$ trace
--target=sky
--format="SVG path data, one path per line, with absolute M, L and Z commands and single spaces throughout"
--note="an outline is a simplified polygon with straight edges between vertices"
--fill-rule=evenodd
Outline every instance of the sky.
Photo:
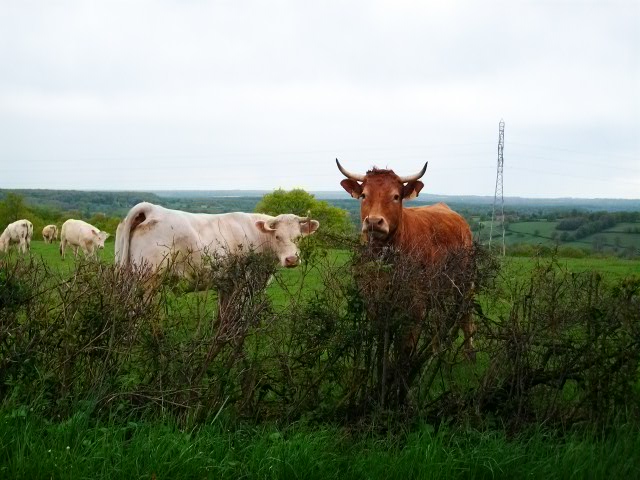
M 400 175 L 412 174 L 428 161 L 424 192 L 449 195 L 494 195 L 499 121 L 505 119 L 504 196 L 538 197 L 640 198 L 640 2 L 636 0 L 576 1 L 287 1 L 62 1 L 0 0 L 0 188 L 98 189 L 102 190 L 265 189 L 301 187 L 310 190 L 340 190 L 341 175 L 335 167 L 336 156 L 347 169 L 363 173 L 373 165 L 390 168 Z

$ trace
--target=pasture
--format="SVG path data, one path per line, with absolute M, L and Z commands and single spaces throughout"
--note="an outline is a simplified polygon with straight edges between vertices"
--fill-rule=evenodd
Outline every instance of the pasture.
M 622 259 L 614 257 L 565 258 L 559 257 L 556 261 L 569 271 L 582 272 L 593 270 L 601 272 L 611 278 L 620 278 L 627 275 L 640 274 L 640 261 Z M 41 240 L 33 240 L 31 246 L 32 255 L 41 257 L 48 266 L 63 272 L 71 271 L 74 267 L 74 260 L 72 252 L 68 250 L 68 258 L 63 261 L 59 253 L 59 242 L 51 244 L 46 244 Z M 536 259 L 506 256 L 503 261 L 507 268 L 516 270 L 524 274 L 535 264 Z M 106 263 L 114 262 L 114 244 L 113 237 L 108 239 L 103 250 L 98 253 L 99 258 Z M 290 270 L 284 270 L 280 273 L 292 282 L 298 279 L 301 274 L 297 268 Z M 345 261 L 348 257 L 347 251 L 331 250 L 330 254 L 337 261 Z M 79 252 L 79 257 L 82 258 L 82 252 Z
M 560 245 L 582 249 L 589 251 L 597 247 L 599 251 L 609 254 L 621 254 L 626 251 L 640 252 L 640 223 L 622 222 L 600 232 L 592 234 L 578 240 L 561 242 Z M 552 235 L 562 233 L 555 229 L 559 221 L 538 220 L 540 221 L 516 221 L 508 223 L 505 235 L 505 242 L 508 247 L 521 244 L 530 245 L 543 245 L 552 246 L 556 243 Z M 490 222 L 482 222 L 482 232 L 479 237 L 484 241 L 488 240 Z
M 279 269 L 264 298 L 257 293 L 233 321 L 255 316 L 230 344 L 216 337 L 215 294 L 163 291 L 156 305 L 135 295 L 135 284 L 112 275 L 113 245 L 111 238 L 99 255 L 103 266 L 68 257 L 61 261 L 57 244 L 32 241 L 32 252 L 58 279 L 72 279 L 42 301 L 2 310 L 14 330 L 43 345 L 36 351 L 18 342 L 4 352 L 37 366 L 36 370 L 5 364 L 4 394 L 0 416 L 0 471 L 6 478 L 71 477 L 111 478 L 115 476 L 141 478 L 194 477 L 345 478 L 380 478 L 473 476 L 478 478 L 633 477 L 640 471 L 640 439 L 631 398 L 640 392 L 637 374 L 623 358 L 636 355 L 638 339 L 621 342 L 638 327 L 620 325 L 620 319 L 634 321 L 639 313 L 626 311 L 639 300 L 632 279 L 640 273 L 640 262 L 613 258 L 500 258 L 500 271 L 479 291 L 479 350 L 476 364 L 466 363 L 457 351 L 462 336 L 454 335 L 453 344 L 424 364 L 409 408 L 380 407 L 376 399 L 379 380 L 365 350 L 376 353 L 378 333 L 369 326 L 361 302 L 394 301 L 402 292 L 372 290 L 365 299 L 353 292 L 348 271 L 349 251 L 316 249 L 299 269 Z M 543 383 L 504 395 L 512 374 L 520 382 L 537 377 Z M 629 300 L 619 300 L 609 285 L 629 283 Z M 545 375 L 553 386 L 557 378 L 569 378 L 561 389 L 546 385 Z M 582 331 L 581 319 L 597 322 L 591 331 Z M 532 342 L 512 343 L 511 338 L 530 338 Z M 396 289 L 413 288 L 410 279 Z

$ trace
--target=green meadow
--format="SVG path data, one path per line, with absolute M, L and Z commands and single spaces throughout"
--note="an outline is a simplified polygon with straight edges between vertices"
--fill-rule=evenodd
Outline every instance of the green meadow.
M 592 234 L 578 240 L 562 242 L 561 245 L 591 251 L 596 244 L 600 250 L 611 255 L 624 252 L 627 248 L 640 253 L 640 223 L 621 222 L 600 232 Z M 542 245 L 553 246 L 555 242 L 552 235 L 559 233 L 556 229 L 557 221 L 539 220 L 541 221 L 519 221 L 508 223 L 505 235 L 505 242 L 509 247 L 520 244 L 531 245 Z M 488 238 L 490 222 L 483 222 L 482 239 Z
M 33 417 L 29 412 L 0 412 L 0 477 L 10 479 L 121 479 L 233 479 L 244 478 L 277 479 L 448 479 L 452 478 L 485 479 L 581 479 L 636 479 L 640 473 L 640 430 L 624 424 L 608 434 L 592 431 L 559 436 L 541 429 L 513 437 L 501 432 L 443 428 L 437 431 L 428 425 L 415 426 L 412 431 L 397 435 L 355 434 L 334 426 L 309 427 L 302 424 L 256 426 L 240 426 L 220 420 L 186 430 L 175 425 L 171 420 L 97 424 L 80 414 L 62 423 Z
M 640 476 L 640 429 L 622 420 L 605 431 L 585 425 L 581 428 L 565 432 L 540 425 L 514 434 L 500 427 L 478 429 L 463 425 L 433 425 L 421 422 L 400 427 L 382 428 L 378 425 L 355 429 L 328 422 L 274 421 L 259 424 L 237 419 L 223 409 L 209 416 L 207 422 L 184 426 L 168 415 L 164 417 L 125 414 L 111 420 L 93 418 L 90 410 L 79 409 L 71 418 L 50 418 L 39 414 L 28 405 L 20 406 L 10 404 L 0 407 L 0 478 L 213 478 L 506 478 L 636 478 Z M 598 271 L 609 282 L 640 274 L 640 261 L 612 257 L 559 258 L 553 260 L 559 268 L 575 273 Z M 323 273 L 317 266 L 278 271 L 278 281 L 270 283 L 268 290 L 275 304 L 286 297 L 283 291 L 300 285 L 310 293 L 322 285 Z M 68 249 L 66 261 L 60 258 L 59 243 L 48 244 L 33 240 L 31 254 L 42 259 L 48 267 L 64 276 L 72 274 L 76 265 L 72 251 Z M 549 259 L 508 256 L 500 259 L 502 280 L 526 279 L 540 262 L 548 264 Z M 323 265 L 341 265 L 349 260 L 349 252 L 329 249 L 324 255 Z M 475 366 L 458 365 L 459 376 L 472 378 L 487 365 L 486 357 L 480 356 Z M 98 254 L 102 262 L 113 263 L 114 244 L 111 238 Z
M 606 257 L 597 257 L 593 256 L 584 258 L 572 258 L 556 257 L 556 263 L 566 269 L 577 273 L 593 270 L 601 272 L 610 278 L 614 279 L 623 277 L 627 275 L 640 274 L 640 260 L 629 260 L 612 256 Z M 72 249 L 67 248 L 66 259 L 62 260 L 59 251 L 59 243 L 47 244 L 40 240 L 34 240 L 31 245 L 32 255 L 41 257 L 48 266 L 62 272 L 69 272 L 73 270 L 75 262 Z M 519 272 L 524 275 L 536 265 L 536 258 L 507 256 L 501 260 L 507 271 Z M 98 257 L 103 261 L 109 263 L 114 261 L 114 241 L 110 238 L 105 244 L 104 250 L 98 251 Z M 338 250 L 330 250 L 328 253 L 330 257 L 330 263 L 346 262 L 349 257 L 348 251 Z M 291 269 L 280 272 L 288 283 L 293 282 L 300 278 L 302 269 Z M 77 256 L 82 257 L 82 251 Z

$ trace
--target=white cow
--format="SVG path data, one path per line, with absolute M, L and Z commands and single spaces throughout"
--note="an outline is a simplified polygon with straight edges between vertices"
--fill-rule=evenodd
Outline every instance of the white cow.
M 21 219 L 8 225 L 0 237 L 0 251 L 6 252 L 12 244 L 18 244 L 18 249 L 23 253 L 30 249 L 31 238 L 33 233 L 33 226 L 31 222 L 25 219 Z
M 56 225 L 52 224 L 44 227 L 42 233 L 43 238 L 45 242 L 46 243 L 50 244 L 51 243 L 58 238 L 58 230 Z
M 65 255 L 65 251 L 67 244 L 74 249 L 74 253 L 77 258 L 78 250 L 80 247 L 86 256 L 97 257 L 97 249 L 103 249 L 105 240 L 111 235 L 101 231 L 97 228 L 82 220 L 68 219 L 62 226 L 60 234 L 60 253 L 64 261 Z
M 246 252 L 251 249 L 257 253 L 272 253 L 277 256 L 281 265 L 285 267 L 295 267 L 299 262 L 299 251 L 296 241 L 299 237 L 314 233 L 319 228 L 319 222 L 291 214 L 285 214 L 274 217 L 268 215 L 238 212 L 222 214 L 191 213 L 170 209 L 144 202 L 133 207 L 117 228 L 115 250 L 116 264 L 123 266 L 139 266 L 146 265 L 157 271 L 165 268 L 170 260 L 177 275 L 190 279 L 193 268 L 201 266 L 205 257 L 221 258 L 226 255 Z

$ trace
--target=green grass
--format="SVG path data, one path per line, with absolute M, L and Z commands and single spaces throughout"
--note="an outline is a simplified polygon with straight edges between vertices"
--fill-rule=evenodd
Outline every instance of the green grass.
M 589 257 L 585 258 L 558 258 L 558 263 L 564 266 L 571 271 L 580 272 L 588 270 L 596 270 L 619 277 L 631 274 L 640 274 L 640 260 L 630 260 L 613 257 Z M 52 268 L 58 269 L 63 272 L 72 270 L 74 263 L 74 257 L 71 250 L 67 250 L 66 259 L 62 260 L 59 253 L 59 243 L 46 244 L 42 241 L 32 241 L 32 255 L 40 256 Z M 307 270 L 303 268 L 289 269 L 282 269 L 279 274 L 285 284 L 293 288 L 302 276 L 306 276 L 307 285 L 318 285 L 321 281 L 321 273 L 316 267 Z M 349 256 L 348 252 L 340 250 L 330 250 L 327 254 L 329 258 L 319 263 L 337 264 L 347 261 Z M 99 257 L 110 264 L 114 259 L 114 242 L 108 240 L 104 250 L 99 251 Z M 518 257 L 505 257 L 506 263 L 524 267 L 535 264 L 535 259 Z M 542 222 L 526 222 L 530 224 L 540 223 Z
M 512 243 L 539 243 L 545 239 L 550 239 L 552 233 L 555 229 L 557 222 L 552 222 L 547 221 L 543 222 L 519 222 L 509 224 L 509 232 L 514 233 L 508 236 L 509 242 Z
M 620 232 L 618 225 L 612 229 L 587 236 L 577 241 L 564 243 L 567 245 L 585 248 L 590 248 L 593 244 L 597 237 L 601 242 L 609 250 L 616 247 L 622 249 L 629 247 L 640 249 L 640 233 L 628 233 Z
M 629 233 L 624 230 L 640 227 L 640 223 L 627 223 L 618 224 L 611 228 L 571 242 L 562 242 L 561 245 L 591 250 L 597 236 L 605 251 L 609 253 L 616 253 L 630 247 L 640 251 L 640 233 Z M 521 244 L 542 245 L 552 246 L 556 243 L 552 239 L 553 232 L 562 233 L 555 230 L 558 221 L 543 221 L 512 222 L 508 224 L 505 239 L 506 246 Z M 488 241 L 490 226 L 490 222 L 483 222 L 483 228 L 480 237 L 484 243 Z
M 640 275 L 640 260 L 630 260 L 611 257 L 604 258 L 590 257 L 585 258 L 556 258 L 557 264 L 571 272 L 579 273 L 589 271 L 597 271 L 602 273 L 609 279 L 614 280 L 626 277 L 630 275 Z M 502 261 L 508 272 L 512 272 L 512 274 L 525 275 L 533 269 L 536 264 L 536 259 L 527 257 L 505 257 Z M 540 261 L 545 262 L 546 258 Z
M 0 410 L 0 478 L 154 478 L 305 478 L 486 478 L 640 478 L 640 431 L 629 426 L 618 426 L 605 436 L 583 433 L 573 433 L 561 438 L 542 431 L 529 432 L 513 439 L 499 429 L 483 432 L 467 429 L 433 431 L 430 426 L 415 426 L 406 434 L 356 434 L 335 426 L 310 426 L 295 424 L 286 427 L 238 425 L 218 420 L 184 431 L 169 418 L 121 423 L 97 424 L 81 411 L 68 420 L 41 419 L 24 407 L 13 410 Z M 268 286 L 275 303 L 285 298 L 284 289 L 302 288 L 309 295 L 323 284 L 322 270 L 315 265 L 279 271 L 280 281 Z M 640 262 L 613 258 L 594 258 L 572 259 L 558 258 L 557 262 L 571 271 L 598 270 L 611 280 L 640 272 Z M 71 252 L 63 263 L 57 245 L 34 241 L 31 254 L 41 256 L 50 267 L 65 273 L 73 270 L 74 262 Z M 503 275 L 523 276 L 534 267 L 536 259 L 505 257 Z M 475 370 L 486 367 L 486 359 L 480 356 L 474 369 L 459 365 L 459 374 L 473 383 Z M 331 250 L 320 264 L 340 264 L 348 259 L 348 252 Z M 99 256 L 107 262 L 113 262 L 113 242 L 109 242 Z
M 86 415 L 79 414 L 64 422 L 47 422 L 24 411 L 0 412 L 0 478 L 89 478 L 93 479 L 130 478 L 326 478 L 354 479 L 465 478 L 637 478 L 640 474 L 640 431 L 629 426 L 620 426 L 605 437 L 582 433 L 571 434 L 562 438 L 538 431 L 510 439 L 501 431 L 485 432 L 443 429 L 436 433 L 430 426 L 417 427 L 412 433 L 391 435 L 356 434 L 330 426 L 312 428 L 297 424 L 281 429 L 274 426 L 230 426 L 218 421 L 183 431 L 171 422 L 131 422 L 124 424 L 94 425 Z
M 66 258 L 62 261 L 59 248 L 61 243 L 57 242 L 47 244 L 41 240 L 36 240 L 31 242 L 31 254 L 42 258 L 50 268 L 56 269 L 63 273 L 72 272 L 75 262 L 74 254 L 72 249 L 67 247 L 65 254 Z M 106 241 L 104 250 L 98 250 L 98 257 L 103 260 L 110 263 L 114 261 L 114 251 L 115 243 L 112 241 Z M 81 259 L 84 255 L 80 249 L 77 257 Z

